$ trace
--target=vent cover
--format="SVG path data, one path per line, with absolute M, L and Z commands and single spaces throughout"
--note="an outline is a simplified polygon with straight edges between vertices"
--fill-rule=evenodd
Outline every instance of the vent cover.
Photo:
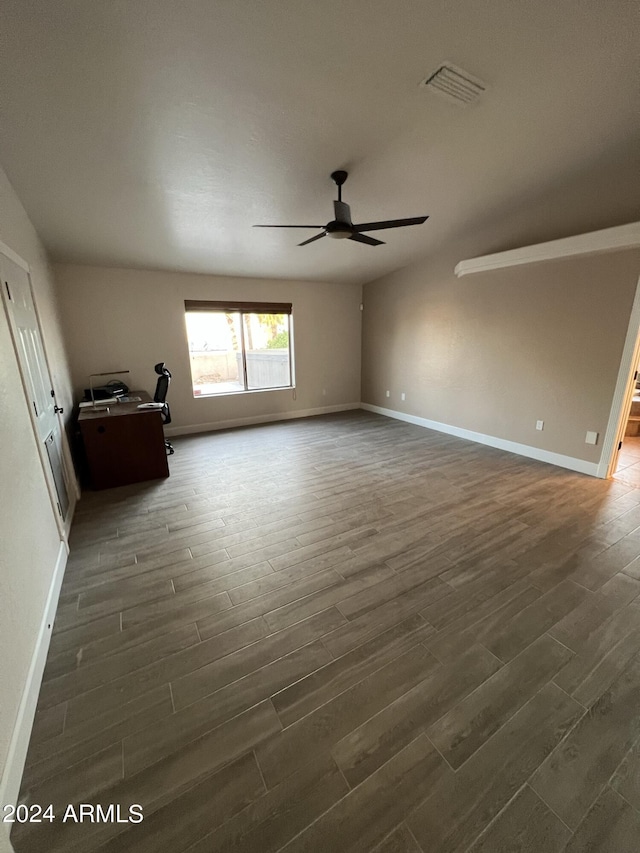
M 486 89 L 486 85 L 477 78 L 465 71 L 448 62 L 442 64 L 439 68 L 427 77 L 420 85 L 441 96 L 460 105 L 467 105 L 475 102 Z

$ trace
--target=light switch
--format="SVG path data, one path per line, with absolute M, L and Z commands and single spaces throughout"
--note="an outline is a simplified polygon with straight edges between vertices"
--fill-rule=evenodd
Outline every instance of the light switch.
M 598 440 L 598 433 L 591 431 L 587 431 L 586 436 L 585 443 L 593 445 L 596 445 Z

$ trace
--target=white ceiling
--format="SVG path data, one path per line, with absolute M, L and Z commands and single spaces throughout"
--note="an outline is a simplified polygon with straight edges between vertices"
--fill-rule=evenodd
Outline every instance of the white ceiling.
M 487 210 L 505 217 L 521 198 L 604 156 L 639 135 L 638 3 L 625 0 L 322 0 L 4 0 L 0 13 L 0 161 L 49 250 L 59 260 L 251 276 L 367 282 L 427 254 L 462 229 L 486 223 Z M 251 229 L 252 223 L 324 223 L 332 218 L 333 185 L 328 174 L 339 167 L 351 171 L 344 192 L 356 222 L 431 214 L 425 225 L 377 234 L 388 244 L 375 248 L 346 241 L 321 240 L 301 249 L 295 244 L 315 232 Z M 446 59 L 485 81 L 489 89 L 477 104 L 463 109 L 422 89 L 418 83 Z

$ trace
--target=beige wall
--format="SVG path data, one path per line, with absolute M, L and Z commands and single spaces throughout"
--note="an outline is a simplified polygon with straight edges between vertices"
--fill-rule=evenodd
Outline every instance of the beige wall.
M 640 251 L 626 251 L 511 268 L 455 278 L 454 265 L 467 256 L 450 251 L 431 261 L 400 271 L 364 287 L 363 352 L 363 402 L 592 462 L 599 461 L 636 285 L 640 274 Z M 597 447 L 584 444 L 587 429 L 601 434 Z M 535 431 L 537 419 L 544 420 L 544 431 Z
M 155 363 L 164 360 L 174 375 L 169 394 L 173 428 L 191 428 L 246 418 L 281 415 L 325 407 L 357 404 L 360 400 L 361 317 L 361 288 L 355 285 L 250 279 L 56 264 L 55 273 L 60 296 L 74 389 L 77 395 L 88 385 L 89 373 L 129 368 L 128 386 L 153 391 L 157 377 L 152 370 Z M 270 300 L 293 303 L 296 388 L 296 399 L 291 390 L 271 391 L 193 399 L 184 314 L 184 299 Z
M 0 773 L 4 770 L 8 750 L 38 633 L 60 544 L 54 517 L 22 387 L 5 312 L 0 310 L 0 500 L 0 647 Z M 32 281 L 59 401 L 68 404 L 71 398 L 64 346 L 59 331 L 54 291 L 45 253 L 27 216 L 4 173 L 0 169 L 0 239 L 31 265 Z

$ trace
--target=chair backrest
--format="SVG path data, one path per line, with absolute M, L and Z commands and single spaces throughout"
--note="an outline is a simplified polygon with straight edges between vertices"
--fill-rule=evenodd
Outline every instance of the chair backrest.
M 157 363 L 154 368 L 155 372 L 159 375 L 154 396 L 154 402 L 164 403 L 162 411 L 163 420 L 165 424 L 171 422 L 171 417 L 169 407 L 166 401 L 169 386 L 172 374 L 166 367 L 164 363 Z

